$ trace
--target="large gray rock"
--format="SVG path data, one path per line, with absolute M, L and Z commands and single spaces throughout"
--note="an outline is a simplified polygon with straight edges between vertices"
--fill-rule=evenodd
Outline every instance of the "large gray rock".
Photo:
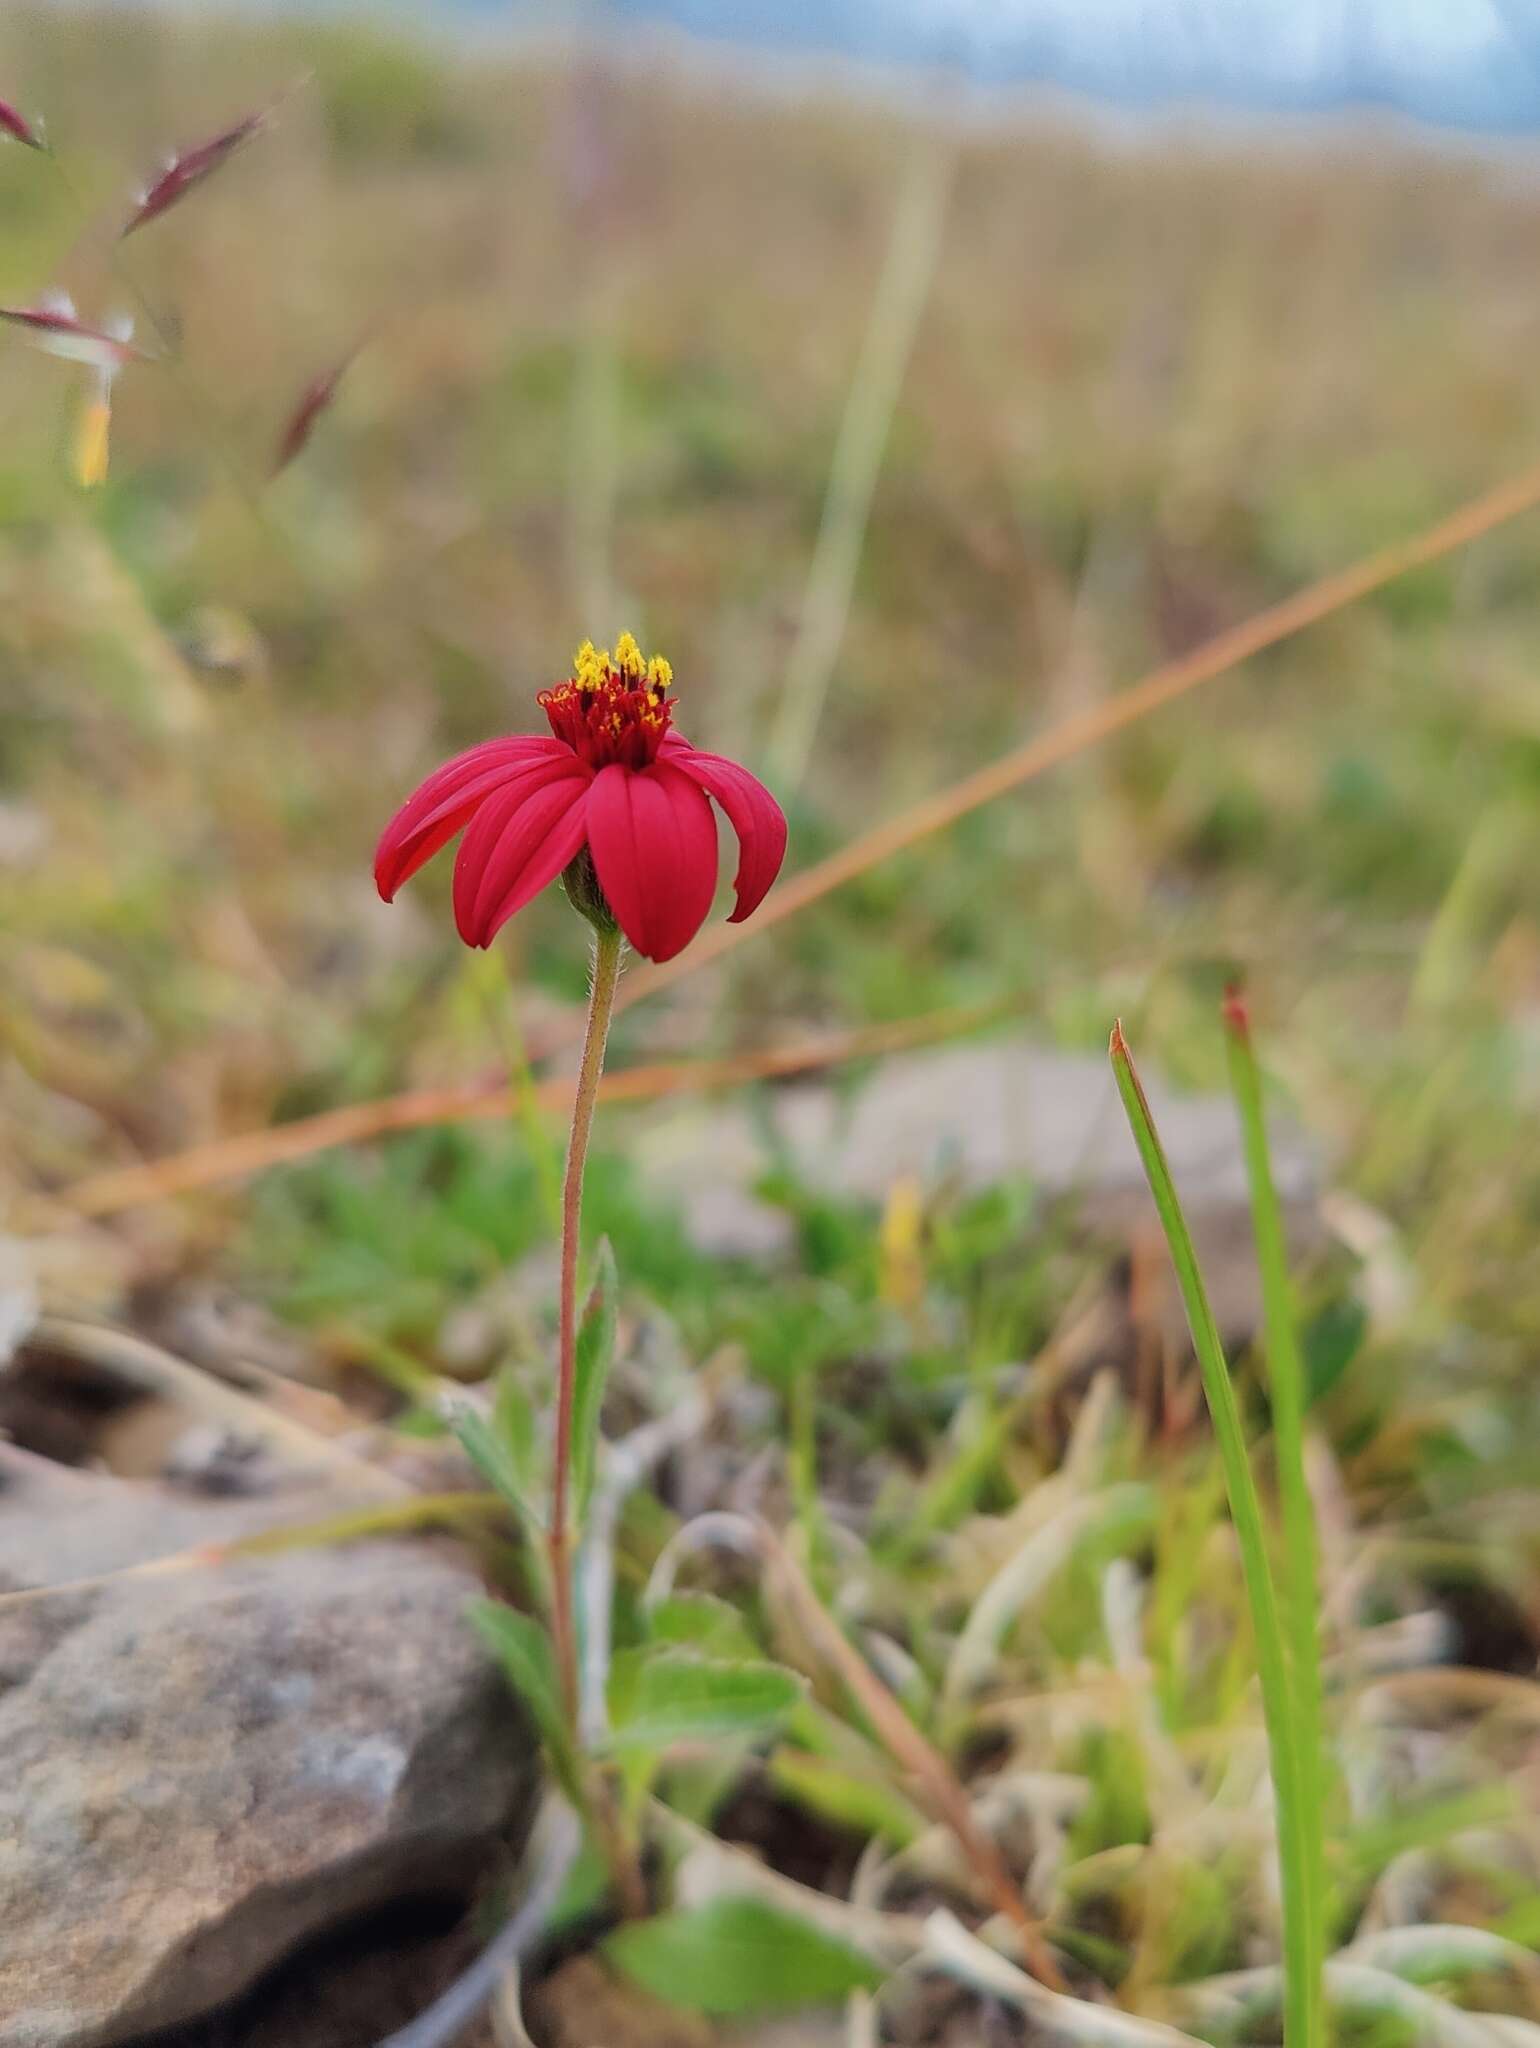
M 839 1194 L 881 1200 L 901 1176 L 947 1174 L 968 1188 L 1023 1177 L 1049 1196 L 1079 1198 L 1097 1214 L 1120 1225 L 1144 1215 L 1149 1204 L 1141 1167 L 1106 1059 L 1058 1051 L 1024 1036 L 1014 1035 L 891 1056 L 856 1090 L 812 1079 L 773 1090 L 757 1113 L 723 1104 L 674 1111 L 648 1127 L 640 1152 L 645 1171 L 682 1204 L 691 1234 L 704 1249 L 748 1256 L 782 1249 L 791 1230 L 785 1214 L 756 1199 L 751 1184 L 768 1162 L 767 1131 L 812 1183 Z M 1247 1184 L 1234 1106 L 1226 1096 L 1181 1094 L 1147 1074 L 1147 1088 L 1174 1175 L 1190 1210 L 1218 1212 L 1245 1206 Z M 1307 1200 L 1317 1188 L 1318 1160 L 1295 1127 L 1282 1123 L 1273 1130 L 1274 1172 L 1285 1204 Z
M 237 1563 L 131 1568 L 260 1527 L 306 1522 L 351 1504 L 310 1479 L 256 1501 L 180 1499 L 170 1488 L 71 1471 L 0 1444 L 0 1590 L 0 1780 L 0 2039 L 6 2048 L 96 2048 L 187 2020 L 239 1994 L 295 1946 L 335 1923 L 391 1899 L 464 1889 L 491 1843 L 517 1816 L 531 1786 L 532 1746 L 463 1617 L 476 1578 L 452 1553 L 405 1540 L 297 1550 Z

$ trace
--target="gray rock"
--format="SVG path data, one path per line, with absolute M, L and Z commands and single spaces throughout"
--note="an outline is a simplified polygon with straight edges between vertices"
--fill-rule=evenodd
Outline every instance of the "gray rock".
M 360 1505 L 309 1480 L 263 1499 L 188 1500 L 156 1486 L 68 1470 L 0 1445 L 0 1586 L 47 1588 L 0 1604 L 0 2039 L 6 2048 L 96 2048 L 191 2019 L 239 1994 L 296 1946 L 342 1920 L 395 1898 L 463 1891 L 531 1791 L 533 1752 L 503 1685 L 463 1619 L 476 1579 L 451 1551 L 397 1539 L 291 1551 L 219 1566 L 185 1561 L 187 1547 Z
M 648 1129 L 640 1158 L 656 1184 L 681 1203 L 692 1235 L 702 1248 L 724 1255 L 761 1256 L 785 1247 L 788 1219 L 753 1196 L 750 1185 L 767 1162 L 766 1129 L 815 1186 L 879 1201 L 903 1174 L 950 1175 L 969 1188 L 1008 1178 L 1026 1178 L 1049 1196 L 1078 1196 L 1122 1225 L 1147 1203 L 1140 1164 L 1105 1059 L 1060 1052 L 1021 1036 L 956 1044 L 886 1059 L 868 1082 L 853 1093 L 816 1080 L 775 1090 L 759 1114 L 721 1106 L 675 1112 Z M 1183 1095 L 1146 1075 L 1148 1090 L 1177 1183 L 1192 1210 L 1224 1211 L 1245 1204 L 1247 1188 L 1234 1108 L 1226 1096 Z M 1274 1169 L 1286 1204 L 1312 1196 L 1318 1173 L 1314 1153 L 1294 1128 L 1274 1130 Z

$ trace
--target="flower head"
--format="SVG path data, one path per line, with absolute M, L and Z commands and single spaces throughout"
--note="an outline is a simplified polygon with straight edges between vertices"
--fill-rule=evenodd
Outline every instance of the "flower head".
M 757 779 L 725 757 L 695 749 L 673 727 L 672 670 L 660 656 L 647 661 L 630 633 L 611 652 L 583 643 L 568 679 L 538 695 L 552 732 L 488 740 L 447 762 L 425 781 L 388 823 L 376 854 L 375 880 L 387 902 L 407 879 L 463 829 L 453 877 L 457 928 L 467 944 L 486 947 L 504 923 L 560 874 L 579 908 L 617 924 L 638 952 L 655 961 L 669 960 L 689 943 L 710 911 L 717 875 L 717 829 L 708 798 L 715 798 L 734 828 L 740 848 L 733 922 L 748 917 L 770 889 L 785 855 L 786 823 L 779 806 Z

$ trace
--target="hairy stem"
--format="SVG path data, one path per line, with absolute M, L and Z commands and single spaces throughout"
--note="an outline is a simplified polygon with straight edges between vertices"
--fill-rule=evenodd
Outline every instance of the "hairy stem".
M 597 930 L 586 1031 L 574 1101 L 563 1190 L 556 1435 L 548 1542 L 552 1606 L 552 1631 L 565 1702 L 575 1728 L 579 1710 L 579 1684 L 572 1587 L 571 1532 L 569 1528 L 577 1321 L 577 1275 L 584 1171 L 621 961 L 622 936 L 614 926 Z

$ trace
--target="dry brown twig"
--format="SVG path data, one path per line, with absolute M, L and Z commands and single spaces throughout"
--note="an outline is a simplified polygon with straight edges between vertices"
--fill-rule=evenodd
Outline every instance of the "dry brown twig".
M 757 1558 L 765 1570 L 769 1587 L 777 1591 L 805 1633 L 806 1645 L 845 1685 L 892 1758 L 916 1780 L 936 1819 L 949 1828 L 986 1894 L 1015 1931 L 1030 1969 L 1042 1984 L 1063 1990 L 1063 1977 L 996 1844 L 976 1821 L 967 1793 L 944 1757 L 917 1728 L 895 1696 L 850 1643 L 797 1562 L 771 1527 L 760 1518 L 714 1509 L 699 1516 L 678 1530 L 655 1564 L 645 1599 L 649 1605 L 670 1593 L 683 1555 L 707 1544 L 718 1544 Z
M 572 1077 L 560 1074 L 537 1082 L 532 1090 L 480 1084 L 414 1091 L 381 1101 L 358 1104 L 204 1145 L 159 1160 L 94 1176 L 61 1191 L 56 1200 L 77 1215 L 96 1218 L 222 1182 L 236 1181 L 330 1148 L 363 1142 L 378 1136 L 453 1121 L 505 1118 L 532 1101 L 537 1108 L 559 1110 L 571 1103 Z M 753 1080 L 789 1078 L 867 1057 L 876 1057 L 975 1029 L 1011 1014 L 1020 1004 L 1011 1000 L 926 1014 L 922 1017 L 714 1060 L 659 1062 L 603 1076 L 599 1100 L 610 1103 L 650 1101 L 742 1085 Z
M 761 1528 L 760 1545 L 772 1575 L 794 1609 L 819 1655 L 837 1673 L 892 1756 L 918 1780 L 935 1812 L 951 1830 L 995 1906 L 1013 1925 L 1033 1976 L 1053 1990 L 1064 1991 L 1066 1983 L 1043 1936 L 1040 1922 L 1030 1913 L 996 1843 L 978 1826 L 966 1791 L 945 1760 L 910 1719 L 898 1701 L 849 1642 L 788 1550 L 768 1527 Z
M 72 1597 L 130 1580 L 208 1571 L 294 1549 L 324 1546 L 437 1527 L 467 1537 L 478 1522 L 501 1519 L 507 1512 L 506 1504 L 494 1493 L 457 1492 L 431 1495 L 419 1494 L 375 1508 L 365 1508 L 303 1523 L 284 1522 L 239 1538 L 217 1539 L 85 1577 L 0 1592 L 0 1613 L 62 1597 Z M 0 1477 L 6 1464 L 30 1455 L 0 1444 Z
M 207 1371 L 130 1332 L 69 1316 L 43 1313 L 31 1327 L 26 1342 L 37 1349 L 99 1368 L 145 1394 L 161 1398 L 195 1416 L 265 1444 L 292 1469 L 322 1471 L 357 1490 L 398 1497 L 408 1490 L 399 1478 L 281 1408 L 248 1394 Z

